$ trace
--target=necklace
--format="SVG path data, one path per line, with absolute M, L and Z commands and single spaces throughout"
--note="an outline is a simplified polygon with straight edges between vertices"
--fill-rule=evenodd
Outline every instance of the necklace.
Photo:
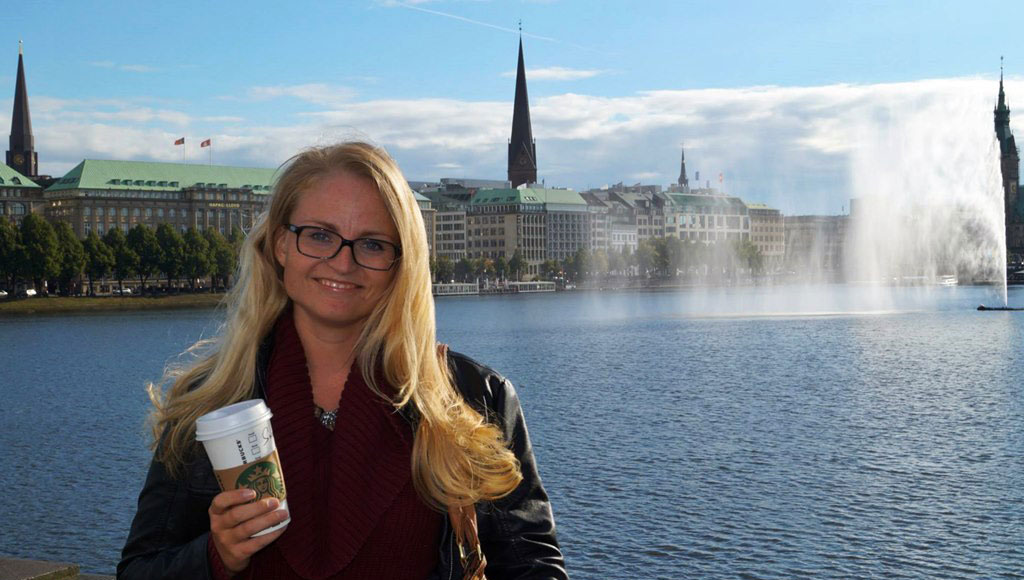
M 334 431 L 338 409 L 328 411 L 316 405 L 315 404 L 314 415 L 315 417 L 323 427 L 331 431 Z

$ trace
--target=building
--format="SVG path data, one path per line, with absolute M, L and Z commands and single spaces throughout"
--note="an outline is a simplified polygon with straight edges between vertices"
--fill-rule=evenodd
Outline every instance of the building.
M 467 257 L 472 258 L 503 258 L 509 261 L 517 250 L 527 266 L 521 274 L 528 279 L 539 274 L 540 264 L 547 260 L 547 222 L 545 208 L 547 197 L 545 190 L 532 188 L 517 189 L 490 189 L 477 191 L 470 203 L 467 215 Z
M 807 279 L 841 279 L 845 263 L 844 258 L 849 218 L 845 216 L 807 216 L 789 216 L 784 220 L 785 240 L 784 267 L 786 271 Z
M 513 188 L 523 184 L 532 184 L 537 182 L 537 162 L 535 141 L 532 136 L 532 127 L 530 117 L 523 51 L 522 38 L 520 38 L 516 80 L 513 119 L 511 136 L 508 146 L 508 180 Z
M 764 204 L 746 203 L 750 220 L 750 240 L 761 254 L 765 271 L 772 272 L 779 270 L 782 266 L 785 255 L 785 219 L 780 210 L 771 208 Z
M 1000 146 L 1000 160 L 1004 197 L 1005 235 L 1008 262 L 1019 265 L 1024 261 L 1024 201 L 1019 198 L 1019 153 L 1015 143 L 1015 139 L 1010 127 L 1010 111 L 1006 99 L 1003 84 L 1003 76 L 1001 71 L 997 102 L 994 112 L 994 123 L 996 135 Z
M 436 211 L 433 207 L 430 199 L 414 191 L 413 192 L 424 223 L 425 230 L 428 247 L 428 255 L 432 257 L 436 257 L 435 251 L 436 243 Z
M 8 219 L 18 224 L 28 213 L 42 213 L 45 204 L 42 188 L 27 177 L 6 165 L 0 165 L 0 219 Z
M 690 193 L 668 193 L 667 196 L 673 204 L 666 209 L 666 218 L 665 235 L 670 235 L 685 241 L 698 241 L 708 244 L 720 242 L 750 240 L 750 218 L 746 204 L 739 197 Z
M 85 160 L 44 191 L 47 220 L 68 222 L 79 237 L 86 237 L 91 231 L 101 235 L 115 226 L 127 231 L 140 222 L 154 228 L 163 223 L 169 223 L 182 232 L 194 227 L 199 230 L 213 227 L 226 236 L 235 226 L 247 232 L 267 203 L 276 169 L 270 169 L 133 161 Z

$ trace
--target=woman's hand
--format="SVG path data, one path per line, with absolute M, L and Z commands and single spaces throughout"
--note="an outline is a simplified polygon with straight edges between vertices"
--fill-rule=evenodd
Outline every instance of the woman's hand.
M 245 569 L 254 554 L 278 538 L 284 532 L 285 528 L 257 537 L 251 536 L 286 519 L 288 515 L 285 510 L 279 510 L 280 503 L 275 497 L 248 504 L 255 496 L 255 491 L 248 489 L 238 489 L 223 492 L 214 497 L 209 509 L 210 526 L 213 543 L 228 572 L 235 574 Z

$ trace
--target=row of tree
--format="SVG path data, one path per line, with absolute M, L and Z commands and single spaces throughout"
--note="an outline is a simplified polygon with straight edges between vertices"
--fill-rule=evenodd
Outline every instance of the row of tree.
M 192 228 L 183 235 L 169 224 L 160 224 L 155 230 L 144 224 L 135 225 L 127 234 L 119 228 L 112 228 L 101 238 L 93 231 L 83 240 L 78 239 L 68 222 L 57 222 L 54 226 L 36 214 L 28 214 L 22 221 L 20 227 L 0 218 L 0 284 L 13 290 L 21 285 L 32 286 L 37 292 L 44 293 L 54 290 L 65 295 L 79 294 L 83 277 L 88 279 L 88 294 L 94 294 L 94 281 L 111 278 L 117 281 L 119 290 L 123 292 L 124 280 L 137 278 L 143 292 L 150 280 L 157 276 L 164 276 L 173 288 L 184 279 L 194 291 L 201 280 L 210 279 L 211 286 L 229 286 L 244 235 L 239 228 L 235 228 L 227 239 L 215 229 L 209 227 L 202 232 Z
M 748 240 L 739 240 L 726 243 L 705 243 L 685 241 L 674 237 L 662 237 L 642 240 L 635 251 L 625 248 L 610 251 L 581 249 L 563 261 L 548 260 L 540 264 L 539 277 L 544 280 L 560 279 L 576 283 L 589 279 L 610 276 L 633 276 L 671 278 L 683 276 L 734 276 L 741 271 L 754 275 L 763 273 L 765 266 L 763 256 L 756 246 Z M 527 267 L 518 250 L 510 260 L 485 258 L 462 259 L 454 263 L 444 255 L 430 262 L 435 282 L 455 280 L 469 282 L 483 278 L 514 279 L 518 280 Z

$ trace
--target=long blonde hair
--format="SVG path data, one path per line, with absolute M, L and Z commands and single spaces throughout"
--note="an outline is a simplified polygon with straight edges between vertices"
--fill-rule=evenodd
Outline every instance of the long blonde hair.
M 382 149 L 360 141 L 308 149 L 289 160 L 276 182 L 268 211 L 262 214 L 243 244 L 236 284 L 226 298 L 227 317 L 220 337 L 192 347 L 206 352 L 191 368 L 169 371 L 163 382 L 172 384 L 166 393 L 152 384 L 148 389 L 154 405 L 151 420 L 157 457 L 174 474 L 179 474 L 195 448 L 195 419 L 210 411 L 253 396 L 260 344 L 289 303 L 281 280 L 282 270 L 274 255 L 274 243 L 303 193 L 327 174 L 340 171 L 367 178 L 375 184 L 398 231 L 402 252 L 391 287 L 368 318 L 356 347 L 356 360 L 372 389 L 385 398 L 376 382 L 374 369 L 383 369 L 384 379 L 398 391 L 389 401 L 398 409 L 411 407 L 418 419 L 413 446 L 411 466 L 414 484 L 422 499 L 437 509 L 497 499 L 511 492 L 522 479 L 520 465 L 497 427 L 488 423 L 459 395 L 447 364 L 438 357 L 425 225 L 413 194 L 393 159 Z

